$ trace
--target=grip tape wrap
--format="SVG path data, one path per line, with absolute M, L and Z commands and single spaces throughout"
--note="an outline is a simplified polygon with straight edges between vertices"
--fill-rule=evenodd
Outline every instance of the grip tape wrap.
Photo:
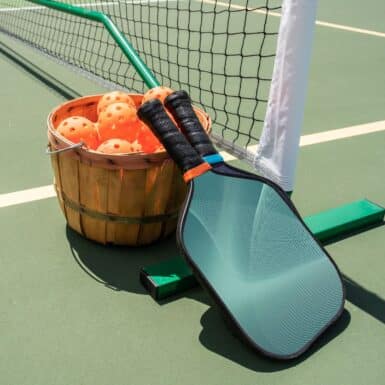
M 157 99 L 153 99 L 142 105 L 138 110 L 138 116 L 144 123 L 148 125 L 163 145 L 171 157 L 182 171 L 183 173 L 204 163 L 198 154 L 184 136 L 173 123 L 167 114 L 161 102 Z
M 177 91 L 169 95 L 165 100 L 165 105 L 172 115 L 193 147 L 202 157 L 209 155 L 216 154 L 217 152 L 210 139 L 200 122 L 193 109 L 189 95 L 184 91 Z

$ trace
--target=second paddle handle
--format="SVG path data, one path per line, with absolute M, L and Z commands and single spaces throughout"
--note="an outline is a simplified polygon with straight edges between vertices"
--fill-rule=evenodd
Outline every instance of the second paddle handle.
M 184 91 L 176 91 L 167 97 L 165 101 L 165 105 L 181 128 L 183 132 L 196 151 L 203 157 L 204 156 L 216 154 L 217 152 L 208 135 L 202 126 L 192 106 L 190 96 Z
M 153 99 L 142 105 L 138 110 L 138 115 L 141 120 L 146 123 L 161 142 L 171 157 L 184 173 L 189 170 L 198 166 L 204 162 L 183 135 L 174 124 L 164 109 L 163 105 L 159 100 Z

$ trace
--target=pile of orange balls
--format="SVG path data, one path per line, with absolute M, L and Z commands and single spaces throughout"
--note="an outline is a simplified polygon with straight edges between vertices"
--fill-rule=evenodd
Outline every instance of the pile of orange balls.
M 72 143 L 78 143 L 82 142 L 88 149 L 107 154 L 115 154 L 138 153 L 138 152 L 149 153 L 159 152 L 164 150 L 162 145 L 151 131 L 137 116 L 137 108 L 134 101 L 130 95 L 121 91 L 113 91 L 103 95 L 99 101 L 97 107 L 97 112 L 98 118 L 97 122 L 93 122 L 85 117 L 79 116 L 72 116 L 61 121 L 57 128 L 57 132 Z M 151 99 L 157 98 L 163 102 L 166 97 L 174 91 L 169 88 L 165 87 L 157 87 L 148 91 L 143 97 L 142 104 Z

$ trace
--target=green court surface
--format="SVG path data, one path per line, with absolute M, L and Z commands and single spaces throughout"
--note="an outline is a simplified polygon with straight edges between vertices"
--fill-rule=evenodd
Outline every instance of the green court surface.
M 383 359 L 385 355 L 385 226 L 380 226 L 330 244 L 326 247 L 343 274 L 347 297 L 345 311 L 337 324 L 327 331 L 308 353 L 296 360 L 284 362 L 270 360 L 252 352 L 229 332 L 219 312 L 202 289 L 196 288 L 159 303 L 152 299 L 138 281 L 140 268 L 177 255 L 174 237 L 148 247 L 138 248 L 102 246 L 84 239 L 68 228 L 55 197 L 18 204 L 9 203 L 0 208 L 1 249 L 0 254 L 0 385 L 126 385 L 197 385 L 383 385 L 385 374 Z M 384 120 L 385 93 L 384 50 L 385 38 L 318 26 L 313 53 L 303 133 L 308 134 Z M 52 184 L 52 174 L 49 159 L 46 155 L 46 117 L 52 108 L 64 102 L 64 98 L 0 51 L 1 90 L 0 140 L 2 144 L 0 174 L 0 201 L 7 194 Z M 385 206 L 385 129 L 378 132 L 301 147 L 293 201 L 304 217 L 363 197 Z M 318 19 L 347 26 L 383 32 L 383 2 L 375 1 L 362 13 L 362 4 L 355 1 L 347 8 L 345 2 L 319 0 Z M 100 87 L 1 35 L 0 41 L 80 94 L 92 94 L 104 91 Z

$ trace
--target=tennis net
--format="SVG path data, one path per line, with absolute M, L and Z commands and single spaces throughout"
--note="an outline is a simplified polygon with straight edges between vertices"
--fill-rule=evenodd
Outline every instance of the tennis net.
M 199 0 L 155 0 L 69 1 L 64 0 L 60 2 L 100 11 L 107 14 L 125 35 L 161 83 L 174 89 L 184 89 L 189 92 L 194 102 L 204 108 L 210 115 L 214 123 L 213 132 L 217 139 L 222 139 L 235 148 L 245 149 L 257 143 L 263 126 L 274 61 L 282 0 L 239 0 L 235 1 Z M 44 7 L 22 0 L 0 0 L 0 30 L 69 65 L 84 74 L 90 75 L 111 88 L 121 88 L 137 92 L 145 92 L 145 85 L 116 44 L 101 24 Z

